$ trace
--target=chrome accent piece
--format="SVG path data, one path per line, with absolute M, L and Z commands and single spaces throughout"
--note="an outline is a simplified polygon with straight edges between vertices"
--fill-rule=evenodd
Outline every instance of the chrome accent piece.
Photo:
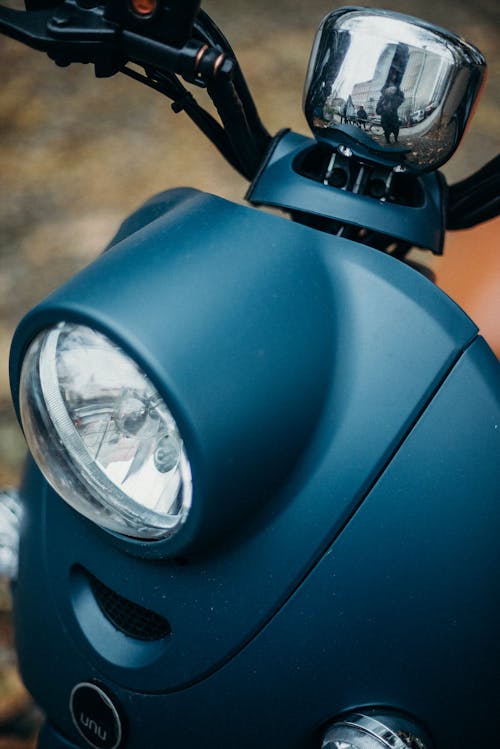
M 0 576 L 13 580 L 17 579 L 18 565 L 18 555 L 20 531 L 20 527 L 22 515 L 22 506 L 18 492 L 14 489 L 5 489 L 0 492 Z
M 122 721 L 118 711 L 111 697 L 96 684 L 89 682 L 81 682 L 74 686 L 70 695 L 69 710 L 74 726 L 86 742 L 94 749 L 118 749 L 123 739 Z
M 351 726 L 361 730 L 379 740 L 385 746 L 389 749 L 408 749 L 406 744 L 389 728 L 377 720 L 363 714 L 354 714 L 344 721 L 344 725 Z
M 351 148 L 348 147 L 343 145 L 340 145 L 338 149 L 339 153 L 348 158 L 352 157 L 353 153 L 351 149 Z
M 418 737 L 404 729 L 397 732 L 374 717 L 359 713 L 354 713 L 340 719 L 327 730 L 322 743 L 322 749 L 427 749 L 425 745 Z
M 460 142 L 482 82 L 486 64 L 479 50 L 452 33 L 415 18 L 388 11 L 363 8 L 345 8 L 330 13 L 323 21 L 318 31 L 309 64 L 304 97 L 305 114 L 313 132 L 323 139 L 339 142 L 344 133 L 344 143 L 355 141 L 373 150 L 373 160 L 388 154 L 416 171 L 435 169 L 449 159 Z

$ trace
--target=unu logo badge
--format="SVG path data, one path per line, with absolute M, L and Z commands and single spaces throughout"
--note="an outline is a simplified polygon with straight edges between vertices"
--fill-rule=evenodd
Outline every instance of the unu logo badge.
M 74 687 L 71 693 L 69 706 L 72 719 L 75 726 L 84 739 L 95 749 L 118 749 L 122 739 L 122 723 L 117 709 L 109 696 L 97 685 L 90 683 L 80 683 Z

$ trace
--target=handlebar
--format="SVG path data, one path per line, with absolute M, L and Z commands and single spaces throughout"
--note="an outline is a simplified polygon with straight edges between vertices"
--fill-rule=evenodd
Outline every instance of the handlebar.
M 109 0 L 102 4 L 95 4 L 94 0 L 63 0 L 57 4 L 49 0 L 27 0 L 28 11 L 20 11 L 0 6 L 0 32 L 47 54 L 60 66 L 67 66 L 74 62 L 94 64 L 96 77 L 108 77 L 121 72 L 158 90 L 173 100 L 174 112 L 184 110 L 236 170 L 250 181 L 256 173 L 271 137 L 260 121 L 252 98 L 230 45 L 216 25 L 200 8 L 200 0 Z M 191 84 L 206 87 L 222 121 L 222 125 L 199 105 L 177 76 Z M 145 76 L 127 67 L 130 62 L 144 68 Z
M 105 5 L 83 7 L 73 0 L 66 0 L 56 6 L 39 10 L 20 11 L 0 6 L 0 32 L 50 56 L 59 66 L 66 66 L 74 62 L 94 64 L 97 77 L 107 77 L 119 72 L 129 61 L 180 75 L 188 82 L 194 83 L 221 78 L 231 78 L 235 62 L 218 49 L 191 38 L 193 23 L 200 3 L 190 1 L 191 13 L 175 11 L 181 3 L 163 3 L 152 15 L 142 18 L 134 13 L 132 5 L 111 0 Z

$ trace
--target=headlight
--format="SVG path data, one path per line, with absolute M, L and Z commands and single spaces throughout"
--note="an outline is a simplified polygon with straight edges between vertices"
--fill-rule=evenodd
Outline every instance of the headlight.
M 191 505 L 192 491 L 191 470 L 175 420 L 163 400 L 146 375 L 122 350 L 103 335 L 85 326 L 61 323 L 42 332 L 30 345 L 22 367 L 20 387 L 20 412 L 27 442 L 41 470 L 54 489 L 75 509 L 104 528 L 132 537 L 148 540 L 170 537 L 183 525 Z

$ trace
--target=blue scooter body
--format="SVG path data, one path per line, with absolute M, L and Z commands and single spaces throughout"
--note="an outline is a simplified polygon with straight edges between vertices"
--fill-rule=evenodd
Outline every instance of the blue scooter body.
M 495 744 L 498 706 L 500 517 L 500 365 L 468 317 L 434 285 L 411 268 L 371 248 L 196 191 L 180 189 L 160 196 L 128 220 L 110 249 L 31 312 L 19 326 L 12 348 L 11 377 L 16 407 L 21 364 L 28 344 L 41 329 L 64 320 L 90 325 L 119 344 L 151 378 L 179 423 L 192 464 L 195 516 L 181 543 L 126 541 L 80 516 L 55 494 L 32 463 L 28 463 L 21 492 L 25 508 L 15 606 L 17 644 L 23 680 L 48 717 L 38 746 L 48 749 L 119 745 L 131 749 L 149 746 L 307 749 L 319 746 L 321 731 L 337 714 L 366 705 L 388 707 L 417 718 L 430 734 L 437 749 L 464 749 Z M 89 714 L 76 715 L 71 698 L 79 684 L 95 684 L 115 711 L 111 719 L 90 703 Z

